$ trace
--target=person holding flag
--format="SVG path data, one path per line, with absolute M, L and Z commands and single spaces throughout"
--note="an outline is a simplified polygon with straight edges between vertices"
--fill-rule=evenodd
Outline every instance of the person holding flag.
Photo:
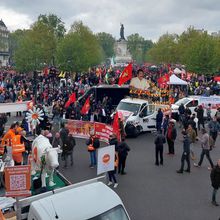
M 130 84 L 130 88 L 132 89 L 143 90 L 147 90 L 150 86 L 146 79 L 144 77 L 144 73 L 142 69 L 139 69 L 137 72 L 137 77 L 132 78 Z

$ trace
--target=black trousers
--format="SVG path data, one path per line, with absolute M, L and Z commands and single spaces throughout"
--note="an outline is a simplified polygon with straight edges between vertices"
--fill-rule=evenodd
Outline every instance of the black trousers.
M 209 154 L 210 151 L 206 149 L 203 149 L 200 157 L 200 160 L 198 164 L 200 167 L 202 163 L 205 155 L 206 155 L 206 157 L 209 161 L 212 168 L 214 167 L 212 160 L 210 156 L 210 152 Z
M 203 128 L 205 128 L 204 124 L 204 120 L 198 120 L 198 129 L 200 132 L 200 126 L 201 124 Z
M 190 153 L 184 154 L 183 152 L 181 159 L 181 166 L 180 170 L 183 171 L 185 163 L 186 160 L 187 163 L 187 170 L 190 171 Z
M 174 154 L 175 153 L 174 150 L 174 141 L 170 140 L 172 139 L 167 138 L 168 148 L 168 153 L 170 154 Z
M 124 173 L 125 166 L 126 162 L 126 158 L 128 157 L 125 156 L 119 156 L 118 172 L 119 173 Z
M 162 166 L 163 162 L 163 146 L 156 146 L 155 151 L 156 162 L 154 163 L 157 165 L 159 165 L 159 156 L 160 158 L 160 163 Z

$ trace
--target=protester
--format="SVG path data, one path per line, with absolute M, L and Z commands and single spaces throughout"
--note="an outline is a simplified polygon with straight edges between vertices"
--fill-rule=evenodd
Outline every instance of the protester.
M 199 163 L 197 164 L 198 163 L 194 163 L 194 166 L 199 167 L 201 167 L 201 165 L 203 161 L 205 154 L 206 156 L 206 157 L 210 163 L 212 169 L 214 166 L 212 160 L 210 157 L 210 149 L 211 151 L 209 141 L 209 136 L 206 130 L 204 129 L 201 130 L 202 134 L 202 138 L 200 139 L 199 139 L 201 143 L 202 150 Z
M 90 168 L 94 168 L 96 165 L 97 164 L 96 151 L 100 146 L 100 142 L 98 138 L 94 135 L 96 134 L 92 134 L 91 132 L 90 137 L 87 141 L 86 143 L 88 147 L 87 146 L 88 151 L 90 154 Z
M 210 176 L 211 180 L 211 184 L 213 188 L 212 199 L 212 204 L 216 206 L 220 206 L 219 205 L 216 201 L 216 195 L 218 190 L 220 186 L 220 159 L 219 159 L 217 164 L 212 170 Z
M 125 138 L 122 138 L 122 140 L 118 145 L 117 149 L 119 162 L 118 167 L 118 173 L 122 174 L 120 175 L 124 175 L 126 174 L 125 169 L 126 161 L 128 154 L 128 153 L 130 150 L 130 148 L 125 141 Z
M 108 173 L 109 181 L 107 185 L 110 186 L 113 184 L 113 180 L 114 182 L 114 188 L 117 188 L 118 184 L 117 179 L 116 181 L 116 177 L 115 175 L 117 170 L 118 164 L 118 154 L 116 150 L 115 152 L 114 166 L 114 170 L 108 171 Z
M 197 109 L 194 110 L 197 112 L 198 124 L 198 129 L 200 132 L 200 126 L 201 124 L 203 128 L 205 128 L 204 125 L 204 110 L 201 104 Z
M 167 133 L 167 131 L 169 123 L 169 115 L 165 115 L 165 118 L 164 118 L 162 126 L 163 130 L 163 135 L 165 136 Z
M 163 119 L 163 113 L 161 109 L 162 108 L 159 108 L 156 116 L 156 127 L 157 131 L 160 131 L 161 129 L 161 127 Z
M 217 120 L 216 115 L 209 123 L 208 125 L 209 129 L 209 134 L 212 139 L 213 143 L 212 142 L 214 148 L 216 140 L 217 139 L 218 133 L 220 130 L 220 125 L 218 121 Z
M 189 124 L 188 129 L 186 131 L 189 137 L 190 141 L 190 151 L 192 160 L 193 160 L 197 159 L 195 158 L 194 147 L 196 140 L 196 133 L 191 124 Z
M 64 168 L 67 168 L 68 162 L 68 158 L 70 157 L 71 162 L 70 164 L 72 167 L 73 163 L 73 150 L 76 144 L 74 137 L 73 138 L 72 134 L 69 133 L 66 140 L 64 141 L 62 151 L 63 149 L 63 155 L 65 163 Z
M 177 170 L 177 173 L 183 173 L 183 171 L 190 173 L 190 142 L 189 137 L 186 131 L 184 131 L 182 132 L 183 138 L 183 151 L 181 159 L 181 166 L 179 170 Z M 187 163 L 187 168 L 185 171 L 184 168 L 185 160 Z
M 156 137 L 154 142 L 155 146 L 155 156 L 156 158 L 155 165 L 159 166 L 159 156 L 160 158 L 160 165 L 163 165 L 163 145 L 166 141 L 165 137 L 164 136 L 161 132 L 161 130 L 159 130 Z
M 177 132 L 175 126 L 175 122 L 172 118 L 172 120 L 170 120 L 167 133 L 167 138 L 168 150 L 168 154 L 173 155 L 175 154 L 174 146 L 174 142 L 177 136 Z

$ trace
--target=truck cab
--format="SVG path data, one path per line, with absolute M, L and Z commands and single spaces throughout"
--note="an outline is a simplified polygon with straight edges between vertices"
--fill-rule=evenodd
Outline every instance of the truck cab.
M 117 194 L 111 189 L 101 182 L 96 182 L 72 188 L 35 201 L 31 203 L 31 204 L 28 216 L 28 220 L 52 220 L 57 219 L 80 220 L 105 220 L 109 219 L 120 220 L 130 220 L 127 212 L 121 200 Z
M 160 104 L 152 104 L 147 101 L 148 100 L 133 98 L 126 98 L 121 100 L 116 109 L 119 114 L 121 114 L 125 123 L 125 131 L 127 135 L 138 136 L 141 132 L 146 131 L 155 131 L 156 129 L 156 118 L 157 112 L 159 108 L 163 109 L 167 108 L 168 110 L 169 106 Z

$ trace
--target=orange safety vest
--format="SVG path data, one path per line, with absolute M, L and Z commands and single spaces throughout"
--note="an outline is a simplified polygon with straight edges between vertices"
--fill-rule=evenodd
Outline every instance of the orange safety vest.
M 118 154 L 119 153 L 115 152 L 115 157 L 114 166 L 117 167 L 118 167 L 119 159 Z
M 94 139 L 95 138 L 91 137 L 92 143 L 88 145 L 88 149 L 87 147 L 88 151 L 94 151 L 95 149 L 93 145 Z
M 3 146 L 1 147 L 8 146 L 12 146 L 12 139 L 15 135 L 14 131 L 11 129 L 9 129 L 7 133 L 3 136 L 1 145 Z
M 21 135 L 15 135 L 12 139 L 12 155 L 24 152 L 25 150 L 25 145 L 21 143 Z

